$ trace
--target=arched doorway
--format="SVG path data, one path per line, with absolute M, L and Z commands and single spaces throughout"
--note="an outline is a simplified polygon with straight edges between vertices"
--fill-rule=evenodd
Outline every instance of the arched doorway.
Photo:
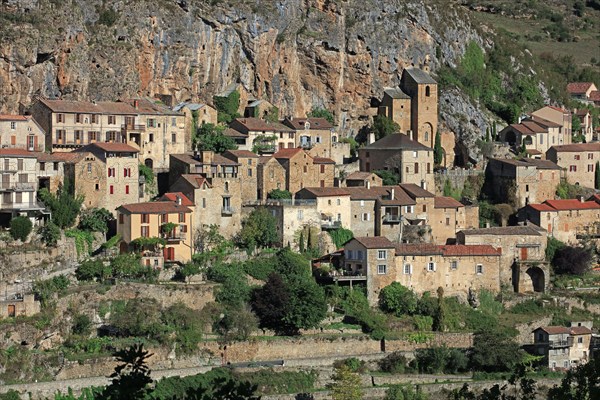
M 534 292 L 539 292 L 543 293 L 545 289 L 545 276 L 544 272 L 541 268 L 537 267 L 531 267 L 526 270 L 526 274 L 528 275 L 531 280 L 532 286 Z
M 144 162 L 145 166 L 149 168 L 153 168 L 153 160 L 150 158 L 146 158 Z

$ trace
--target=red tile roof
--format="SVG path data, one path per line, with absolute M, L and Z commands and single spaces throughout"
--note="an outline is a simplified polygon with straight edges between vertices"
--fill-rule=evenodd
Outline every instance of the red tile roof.
M 547 200 L 541 204 L 532 204 L 528 205 L 535 210 L 540 211 L 558 211 L 579 210 L 600 209 L 600 204 L 595 201 L 581 201 L 577 199 L 567 199 L 563 200 Z
M 588 200 L 589 201 L 594 201 L 600 204 L 600 194 L 595 194 L 591 196 Z
M 38 155 L 37 157 L 39 162 L 61 162 L 74 163 L 86 156 L 82 153 L 72 152 L 56 152 L 54 153 L 37 153 Z
M 274 132 L 272 131 L 281 132 L 294 132 L 294 130 L 280 123 L 276 122 L 268 122 L 258 118 L 236 118 L 234 121 L 234 125 L 239 124 L 245 127 L 249 131 L 257 131 Z
M 191 213 L 191 210 L 187 207 L 182 205 L 178 205 L 172 201 L 158 201 L 156 202 L 151 202 L 135 203 L 123 205 L 118 208 L 119 211 L 125 211 L 131 214 L 151 214 L 174 213 L 178 213 L 182 212 L 187 213 Z
M 583 335 L 590 334 L 593 332 L 588 327 L 582 326 L 576 326 L 570 328 L 570 333 L 573 335 Z
M 421 243 L 418 244 L 399 244 L 395 246 L 396 251 L 396 255 L 433 255 L 435 254 L 439 255 L 443 254 L 442 250 L 442 246 L 436 245 L 435 244 Z
M 242 132 L 240 132 L 232 128 L 228 128 L 223 131 L 223 135 L 230 137 L 237 138 L 246 138 L 249 136 L 248 135 Z
M 328 130 L 334 127 L 332 124 L 324 118 L 293 118 L 291 119 L 287 118 L 282 122 L 286 125 L 296 130 L 304 130 L 306 122 L 308 121 L 310 125 L 310 129 L 326 129 Z
M 313 159 L 313 163 L 316 164 L 335 164 L 335 161 L 329 158 L 321 157 L 314 157 Z
M 159 201 L 171 201 L 176 203 L 177 202 L 177 198 L 178 196 L 181 200 L 181 205 L 189 207 L 195 205 L 192 201 L 185 196 L 182 192 L 168 192 L 170 193 L 165 193 L 160 199 Z
M 547 128 L 541 125 L 538 121 L 537 121 L 526 120 L 522 121 L 520 125 L 522 125 L 526 127 L 531 131 L 534 133 L 545 133 L 547 132 Z
M 580 143 L 563 145 L 551 146 L 558 152 L 586 152 L 584 151 L 600 152 L 600 142 L 594 142 L 592 143 Z
M 443 256 L 500 256 L 502 253 L 502 249 L 497 247 L 497 249 L 490 245 L 446 245 L 442 246 Z
M 310 188 L 303 188 L 298 192 L 306 192 L 311 194 L 317 197 L 344 196 L 349 196 L 350 192 L 347 189 L 349 188 L 327 187 L 314 187 Z
M 133 115 L 137 114 L 137 111 L 125 103 L 109 102 L 100 102 L 94 103 L 90 102 L 40 98 L 40 102 L 48 107 L 52 112 L 69 113 L 107 114 L 124 114 Z
M 592 91 L 589 96 L 589 100 L 596 102 L 600 101 L 600 91 L 598 90 L 594 90 L 596 91 Z
M 400 184 L 399 186 L 413 198 L 418 197 L 433 197 L 436 196 L 432 193 L 415 184 Z
M 457 208 L 464 207 L 464 205 L 458 201 L 451 197 L 440 196 L 434 198 L 434 207 L 437 208 Z
M 593 84 L 593 82 L 572 82 L 574 83 L 569 83 L 567 86 L 567 91 L 572 94 L 582 94 L 586 93 Z
M 546 204 L 529 204 L 529 208 L 530 207 L 535 210 L 541 212 L 551 212 L 558 211 Z
M 361 244 L 366 248 L 370 249 L 377 248 L 394 248 L 395 246 L 387 237 L 379 236 L 372 237 L 356 237 L 350 241 L 355 240 Z
M 16 148 L 1 148 L 0 151 L 0 156 L 11 157 L 9 156 L 22 157 L 29 157 L 33 158 L 37 157 L 37 153 L 31 152 L 24 149 Z
M 183 179 L 196 189 L 202 188 L 201 187 L 205 184 L 209 186 L 207 187 L 212 187 L 209 183 L 206 179 L 206 178 L 199 174 L 182 174 L 179 178 Z
M 237 158 L 260 158 L 257 154 L 247 150 L 229 150 L 222 154 L 227 157 L 227 155 L 231 154 Z
M 117 153 L 121 152 L 134 153 L 140 152 L 135 148 L 125 143 L 103 142 L 97 142 L 95 143 L 89 144 L 79 149 L 75 150 L 79 152 L 82 151 L 90 151 L 90 148 L 96 147 L 104 151 Z
M 305 151 L 301 148 L 284 148 L 286 149 L 281 149 L 275 153 L 273 155 L 274 158 L 279 159 L 290 159 L 299 153 Z
M 559 326 L 547 326 L 545 327 L 540 327 L 534 330 L 534 332 L 538 330 L 542 330 L 551 335 L 560 334 L 569 334 L 571 330 L 567 327 Z
M 0 114 L 0 121 L 27 121 L 28 119 L 28 117 L 23 115 L 16 115 Z

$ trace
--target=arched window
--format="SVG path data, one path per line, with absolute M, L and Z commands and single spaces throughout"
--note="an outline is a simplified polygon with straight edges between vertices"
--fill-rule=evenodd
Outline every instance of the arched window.
M 430 91 L 430 86 L 426 86 L 425 91 L 425 93 L 426 97 L 430 97 L 430 95 L 431 93 L 430 94 L 431 89 Z
M 424 137 L 425 142 L 429 141 L 429 133 L 430 132 L 426 131 L 425 130 Z

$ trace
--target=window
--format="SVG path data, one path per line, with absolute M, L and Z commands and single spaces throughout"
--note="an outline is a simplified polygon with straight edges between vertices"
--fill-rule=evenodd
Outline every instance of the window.
M 529 185 L 526 185 L 526 192 L 529 192 Z
M 172 117 L 171 125 L 172 127 L 176 127 L 177 125 L 177 121 L 175 117 Z
M 56 114 L 56 122 L 59 123 L 63 123 L 65 122 L 65 118 L 64 114 L 60 113 L 58 114 Z
M 179 221 L 180 223 L 184 223 L 186 222 L 185 213 L 181 212 L 179 214 Z
M 337 199 L 336 202 L 338 206 L 341 205 L 341 199 Z
M 593 153 L 588 153 L 588 159 L 593 159 Z
M 320 167 L 320 173 L 325 173 L 325 165 L 322 164 Z
M 430 97 L 431 93 L 431 91 L 430 86 L 426 86 L 425 89 L 425 95 L 426 97 Z
M 157 126 L 156 124 L 156 120 L 154 119 L 147 119 L 147 127 L 151 128 L 155 128 Z
M 129 194 L 129 185 L 125 185 L 125 194 Z
M 425 203 L 422 207 L 422 212 L 427 212 L 427 209 Z
M 108 118 L 108 124 L 111 125 L 115 125 L 116 123 L 116 116 L 112 115 L 109 115 Z
M 540 135 L 540 144 L 543 144 L 544 142 L 544 141 L 543 138 L 544 140 L 544 135 Z
M 112 177 L 116 176 L 116 173 L 115 168 L 108 168 L 107 173 L 108 171 L 108 177 Z
M 110 185 L 109 189 L 109 193 L 112 194 L 114 194 L 114 186 L 112 185 Z
M 575 165 L 570 165 L 569 167 L 569 171 L 572 172 L 576 172 L 577 170 L 577 166 Z
M 413 158 L 417 158 L 418 154 L 418 152 L 417 151 L 413 151 Z
M 57 140 L 59 140 L 59 141 L 64 139 L 65 135 L 65 131 L 63 130 L 57 130 L 56 133 Z
M 88 163 L 87 166 L 87 172 L 90 173 L 92 172 L 92 163 Z
M 575 155 L 574 156 L 575 161 L 576 160 L 580 160 L 580 156 L 581 155 L 577 154 Z
M 577 343 L 581 343 L 579 344 L 583 343 L 583 338 L 582 337 L 578 337 Z
M 303 220 L 303 210 L 298 210 L 297 215 L 297 219 L 299 220 Z
M 106 133 L 106 140 L 110 142 L 115 142 L 117 138 L 117 132 L 115 131 L 110 131 Z
M 446 217 L 446 224 L 447 226 L 450 225 L 450 218 L 448 217 Z
M 434 271 L 436 270 L 436 266 L 434 262 L 428 262 L 427 267 L 427 271 Z
M 476 272 L 478 275 L 483 274 L 483 265 L 479 264 L 477 265 L 476 266 Z
M 414 206 L 405 206 L 405 209 L 406 213 L 413 213 L 414 211 Z
M 16 122 L 12 121 L 10 124 L 10 128 L 11 130 L 15 130 L 16 128 Z
M 119 224 L 123 224 L 124 222 L 124 216 L 123 214 L 119 214 Z
M 414 173 L 418 173 L 419 171 L 419 165 L 418 163 L 414 163 Z
M 564 364 L 564 368 L 568 368 L 569 366 L 569 361 L 564 361 L 563 366 Z
M 252 159 L 248 159 L 247 162 L 248 165 L 252 165 Z
M 348 250 L 347 253 L 347 259 L 352 260 L 353 258 L 352 259 L 353 255 L 353 251 L 352 250 Z
M 383 260 L 386 259 L 387 251 L 385 250 L 378 250 L 378 255 L 377 259 L 379 260 Z
M 362 250 L 358 250 L 357 253 L 357 258 L 358 260 L 362 260 L 363 258 L 363 254 Z
M 150 215 L 148 214 L 143 213 L 145 214 L 141 214 L 141 223 L 147 224 L 148 222 L 149 224 L 150 217 L 149 219 Z
M 362 221 L 370 221 L 370 213 L 362 213 Z
M 94 124 L 98 122 L 98 116 L 95 114 L 91 114 L 91 123 Z
M 458 265 L 458 261 L 451 261 L 450 266 L 451 270 L 457 270 Z
M 408 264 L 405 264 L 404 267 L 403 272 L 404 270 L 404 274 L 408 275 L 412 274 L 412 265 Z
M 168 220 L 168 214 L 164 213 L 162 214 L 161 215 L 161 223 L 166 223 L 170 222 Z
M 98 191 L 99 191 L 99 185 L 97 182 L 95 185 L 95 190 Z
M 40 171 L 45 171 L 45 162 L 40 162 L 39 165 Z
M 83 119 L 83 118 L 82 114 L 77 113 L 75 117 L 75 122 L 77 123 L 81 123 Z
M 252 177 L 252 169 L 250 168 L 248 168 L 247 172 L 247 176 L 250 177 Z
M 321 143 L 321 138 L 322 137 L 318 136 L 316 138 L 316 143 Z
M 93 131 L 89 131 L 88 134 L 88 140 L 89 142 L 93 142 L 97 140 L 97 132 Z
M 364 207 L 365 203 L 364 200 L 360 200 L 360 206 L 363 207 Z
M 176 138 L 176 134 L 174 133 L 172 133 L 172 143 L 176 143 L 177 142 Z
M 59 169 L 59 164 L 58 162 L 54 162 L 53 165 L 53 169 L 54 171 L 58 171 Z
M 377 268 L 377 273 L 380 274 L 386 274 L 387 272 L 387 266 L 385 265 L 378 265 Z
M 124 177 L 131 177 L 131 175 L 130 168 L 124 168 Z
M 148 139 L 150 143 L 154 142 L 154 134 L 150 133 Z
M 206 208 L 206 198 L 202 198 L 202 208 Z
M 331 205 L 332 204 L 331 200 L 328 200 L 328 205 Z
M 309 172 L 307 171 L 307 167 L 306 164 L 303 168 L 303 172 L 305 173 Z
M 589 164 L 588 167 L 588 172 L 594 172 L 594 166 L 593 164 Z
M 149 237 L 149 226 L 141 226 L 141 236 L 144 237 Z

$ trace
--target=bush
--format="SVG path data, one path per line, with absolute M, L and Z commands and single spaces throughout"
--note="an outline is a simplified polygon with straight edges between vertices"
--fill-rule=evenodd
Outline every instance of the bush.
M 32 231 L 32 223 L 30 219 L 26 217 L 22 216 L 14 217 L 10 222 L 10 234 L 14 240 L 20 240 L 24 242 Z
M 417 308 L 417 296 L 413 291 L 397 282 L 393 282 L 393 283 L 383 288 L 380 293 L 379 305 L 382 310 L 400 316 L 407 314 L 411 315 L 414 314 Z
M 37 230 L 40 235 L 42 240 L 47 246 L 52 247 L 56 247 L 57 243 L 61 236 L 61 231 L 59 227 L 51 221 L 46 223 L 46 225 L 42 226 Z
M 367 369 L 365 361 L 360 360 L 356 358 L 352 357 L 353 358 L 342 359 L 344 360 L 338 360 L 333 363 L 333 367 L 336 369 L 340 368 L 343 366 L 347 367 L 351 372 L 358 373 L 363 373 L 367 371 Z
M 91 322 L 90 318 L 86 315 L 82 314 L 79 314 L 75 316 L 73 323 L 72 330 L 73 334 L 84 335 L 89 335 L 91 328 Z
M 423 349 L 418 349 L 415 353 L 414 365 L 418 368 L 419 372 L 431 374 L 442 373 L 454 373 L 467 371 L 469 361 L 464 351 L 457 349 L 449 349 L 443 346 L 441 347 L 434 347 Z
M 79 224 L 79 229 L 92 232 L 97 232 L 106 233 L 108 230 L 108 224 L 110 220 L 114 219 L 113 215 L 107 210 L 103 208 L 92 208 L 81 213 Z
M 267 198 L 270 199 L 292 199 L 292 195 L 289 191 L 285 190 L 277 189 L 273 189 L 267 194 Z
M 42 306 L 47 306 L 50 299 L 55 293 L 61 294 L 65 292 L 68 287 L 70 283 L 67 277 L 63 275 L 59 275 L 47 280 L 34 282 L 33 287 L 33 291 L 36 299 L 40 301 Z
M 407 368 L 408 362 L 405 356 L 400 352 L 393 352 L 384 358 L 379 361 L 379 366 L 380 370 L 386 372 L 396 374 L 405 372 Z
M 561 274 L 566 274 L 583 275 L 591 269 L 592 257 L 592 252 L 584 248 L 567 246 L 557 250 L 552 261 L 552 264 L 556 273 Z

